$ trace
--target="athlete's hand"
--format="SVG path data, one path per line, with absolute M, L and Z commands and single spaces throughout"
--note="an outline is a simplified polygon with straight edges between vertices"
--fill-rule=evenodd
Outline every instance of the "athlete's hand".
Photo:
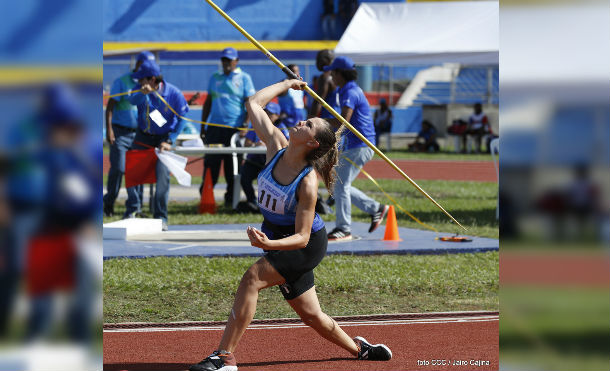
M 247 233 L 250 240 L 252 246 L 264 249 L 267 249 L 270 241 L 266 235 L 266 234 L 250 226 L 247 229 Z
M 301 80 L 295 79 L 291 79 L 293 80 L 289 80 L 289 87 L 296 90 L 303 90 L 307 84 L 307 83 Z

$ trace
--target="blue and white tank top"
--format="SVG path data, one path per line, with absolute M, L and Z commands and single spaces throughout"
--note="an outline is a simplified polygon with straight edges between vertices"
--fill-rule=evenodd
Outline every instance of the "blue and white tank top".
M 296 218 L 296 208 L 298 202 L 296 196 L 297 189 L 301 181 L 313 168 L 310 166 L 305 167 L 291 183 L 287 185 L 280 184 L 273 176 L 273 170 L 276 164 L 285 151 L 285 147 L 277 152 L 273 158 L 261 171 L 258 176 L 258 203 L 260 210 L 266 221 L 276 225 L 283 226 L 294 225 Z M 324 227 L 324 223 L 316 212 L 314 219 L 311 232 L 313 233 L 319 231 Z

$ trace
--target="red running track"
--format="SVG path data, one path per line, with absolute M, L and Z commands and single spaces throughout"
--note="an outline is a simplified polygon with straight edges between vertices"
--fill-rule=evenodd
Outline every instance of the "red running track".
M 314 370 L 318 371 L 363 370 L 498 370 L 498 312 L 464 313 L 429 315 L 400 319 L 364 319 L 347 321 L 337 318 L 341 326 L 351 336 L 362 336 L 373 343 L 382 342 L 389 346 L 393 353 L 393 359 L 386 362 L 358 361 L 342 349 L 328 342 L 300 322 L 292 323 L 267 322 L 251 325 L 245 333 L 235 354 L 240 371 L 266 370 Z M 105 326 L 103 338 L 104 342 L 104 370 L 186 370 L 190 364 L 197 363 L 216 347 L 222 334 L 223 327 L 216 324 L 203 325 L 179 323 L 171 326 L 124 329 Z
M 421 160 L 417 161 L 411 160 L 393 160 L 393 162 L 411 178 L 415 180 L 448 180 L 465 181 L 488 182 L 497 182 L 497 178 L 493 163 L 492 161 L 439 161 Z M 377 179 L 403 179 L 403 177 L 399 174 L 383 160 L 375 159 L 370 161 L 364 166 L 364 170 Z M 196 161 L 201 157 L 189 157 L 189 164 L 186 169 L 189 173 L 195 177 L 200 176 L 203 172 L 203 160 Z M 104 163 L 103 165 L 104 173 L 107 173 L 109 166 L 108 156 L 104 156 Z M 363 174 L 359 174 L 358 179 L 367 179 Z

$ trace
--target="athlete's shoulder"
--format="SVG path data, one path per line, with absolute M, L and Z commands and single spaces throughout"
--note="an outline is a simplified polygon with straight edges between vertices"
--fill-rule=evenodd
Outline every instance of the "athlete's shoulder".
M 303 196 L 317 198 L 318 186 L 318 180 L 316 172 L 310 167 L 303 170 L 308 172 L 301 180 L 299 186 L 298 192 L 299 194 L 299 198 L 302 198 Z

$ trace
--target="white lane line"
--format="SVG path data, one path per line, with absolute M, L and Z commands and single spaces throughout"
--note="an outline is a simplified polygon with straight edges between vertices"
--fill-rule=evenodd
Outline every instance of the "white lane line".
M 485 322 L 492 322 L 499 321 L 499 316 L 485 316 L 481 317 L 470 317 L 447 319 L 406 320 L 384 321 L 352 322 L 338 322 L 341 327 L 370 326 L 405 325 L 430 324 L 464 323 Z M 221 331 L 225 329 L 225 326 L 203 327 L 194 326 L 192 327 L 142 328 L 130 329 L 107 329 L 102 332 L 109 333 L 140 333 L 182 331 Z M 258 325 L 252 325 L 247 328 L 249 330 L 266 330 L 279 329 L 306 328 L 309 326 L 299 323 L 298 324 Z
M 168 251 L 172 251 L 176 250 L 185 249 L 191 247 L 202 246 L 199 244 L 191 244 L 189 245 L 185 245 L 169 248 L 168 247 Z

